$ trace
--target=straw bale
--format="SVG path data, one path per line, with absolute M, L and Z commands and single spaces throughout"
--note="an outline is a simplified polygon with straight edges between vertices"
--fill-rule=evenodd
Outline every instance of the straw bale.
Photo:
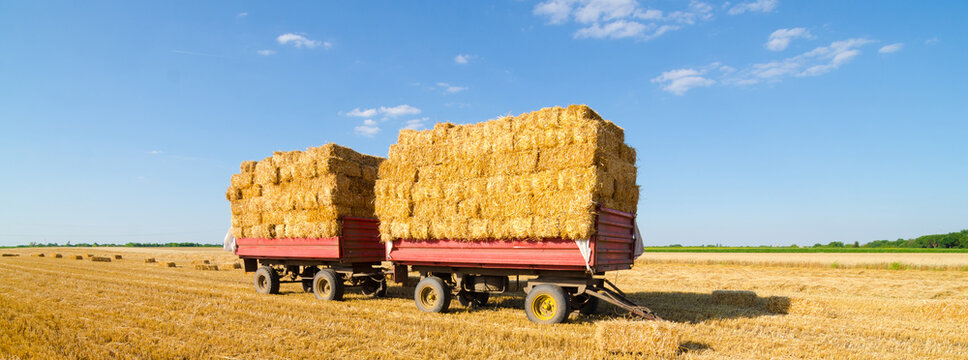
M 123 259 L 122 255 L 118 254 L 113 255 L 114 259 L 118 260 L 122 260 Z
M 93 256 L 95 257 L 91 257 L 91 261 L 94 262 L 111 262 L 111 258 L 107 257 Z
M 59 254 L 55 254 L 54 257 L 55 258 L 63 258 L 63 255 L 58 253 Z
M 84 258 L 83 256 L 79 255 L 75 255 L 74 258 L 76 260 L 83 260 Z
M 243 267 L 237 262 L 231 262 L 227 263 L 224 263 L 217 266 L 221 270 L 227 270 L 240 269 Z
M 679 352 L 681 336 L 679 328 L 674 323 L 665 321 L 621 320 L 609 320 L 596 322 L 595 340 L 598 350 L 606 354 L 636 355 L 652 358 L 674 358 Z
M 19 254 L 5 253 L 4 254 L 3 252 L 2 257 L 14 257 L 19 256 Z
M 240 189 L 245 189 L 251 186 L 253 183 L 254 174 L 249 172 L 245 173 L 241 173 L 232 175 L 230 183 L 234 187 Z
M 240 164 L 240 173 L 253 173 L 255 170 L 257 163 L 256 161 L 245 161 Z
M 152 257 L 148 258 L 145 258 L 144 261 L 146 263 L 156 263 L 156 259 Z
M 45 257 L 45 254 L 41 253 L 36 253 L 38 254 L 34 254 L 31 256 L 36 257 Z
M 173 268 L 176 267 L 176 263 L 174 262 L 160 262 L 159 265 L 161 267 Z
M 757 305 L 758 298 L 755 292 L 744 290 L 716 290 L 712 292 L 712 301 L 717 304 L 744 307 L 753 307 Z
M 195 270 L 211 270 L 215 271 L 219 270 L 218 266 L 217 265 L 205 264 L 198 264 L 194 266 Z

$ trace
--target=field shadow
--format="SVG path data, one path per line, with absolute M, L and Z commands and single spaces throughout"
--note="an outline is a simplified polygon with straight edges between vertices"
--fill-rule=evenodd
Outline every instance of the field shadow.
M 717 320 L 739 318 L 751 318 L 784 314 L 788 311 L 790 304 L 790 298 L 777 296 L 761 297 L 750 291 L 730 292 L 725 296 L 719 292 L 709 293 L 675 292 L 641 292 L 631 293 L 627 296 L 636 303 L 647 307 L 659 316 L 668 321 L 687 323 L 695 323 L 710 320 Z M 601 314 L 605 308 L 619 314 L 624 311 L 618 308 L 610 305 L 599 309 Z

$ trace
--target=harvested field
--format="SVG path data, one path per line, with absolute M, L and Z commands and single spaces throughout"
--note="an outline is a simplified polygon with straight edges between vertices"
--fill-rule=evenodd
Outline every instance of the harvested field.
M 192 267 L 168 268 L 136 261 L 102 263 L 22 256 L 0 258 L 0 358 L 229 358 L 233 359 L 326 358 L 520 358 L 553 359 L 641 358 L 636 352 L 664 352 L 669 346 L 622 348 L 631 344 L 595 337 L 596 332 L 617 334 L 642 324 L 621 325 L 622 315 L 609 306 L 589 318 L 572 315 L 570 323 L 549 326 L 530 323 L 524 313 L 522 296 L 495 296 L 484 309 L 467 310 L 454 302 L 448 315 L 420 313 L 413 304 L 412 289 L 391 285 L 388 299 L 368 299 L 351 289 L 343 302 L 323 302 L 302 291 L 300 284 L 282 284 L 280 295 L 259 295 L 252 288 L 252 275 L 237 271 L 197 271 Z M 951 359 L 968 357 L 968 272 L 777 266 L 679 262 L 653 263 L 639 261 L 634 269 L 608 275 L 632 297 L 672 323 L 672 329 L 657 329 L 678 335 L 676 358 L 716 359 L 822 358 L 893 359 Z M 190 264 L 192 260 L 210 259 L 215 265 L 236 261 L 235 257 L 218 249 L 129 248 L 56 249 L 67 256 L 94 251 L 96 256 L 117 253 L 136 259 L 153 257 L 162 263 Z M 755 292 L 756 300 L 747 305 L 721 304 L 713 298 L 714 290 L 742 290 Z M 37 249 L 10 249 L 27 256 Z M 649 333 L 634 333 L 645 339 Z
M 942 270 L 947 269 L 968 271 L 968 253 L 694 253 L 682 252 L 668 253 L 657 252 L 645 254 L 640 260 L 652 263 L 677 263 L 743 265 L 777 266 L 792 267 L 824 267 L 847 268 L 893 269 L 907 269 Z

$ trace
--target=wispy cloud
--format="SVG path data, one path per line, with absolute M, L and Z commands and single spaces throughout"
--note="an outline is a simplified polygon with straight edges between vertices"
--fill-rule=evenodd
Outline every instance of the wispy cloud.
M 238 18 L 243 18 L 249 15 L 248 14 L 247 12 L 239 12 L 237 15 Z
M 454 57 L 454 62 L 458 64 L 468 64 L 474 57 L 473 55 L 465 54 L 459 54 Z
M 419 130 L 426 128 L 426 125 L 429 120 L 428 116 L 423 118 L 408 120 L 402 128 L 402 129 L 406 129 Z
M 147 152 L 149 153 L 147 154 L 152 155 L 158 155 L 163 153 L 163 151 L 159 150 L 152 150 Z
M 382 114 L 382 120 L 386 121 L 386 120 L 406 115 L 416 115 L 421 113 L 421 109 L 405 104 L 391 107 L 381 106 L 377 108 L 363 109 L 359 108 L 355 108 L 342 115 L 353 117 L 372 118 Z
M 938 37 L 935 37 L 927 39 L 923 42 L 927 45 L 934 45 L 940 42 L 940 40 Z
M 314 48 L 322 46 L 326 49 L 332 47 L 332 44 L 328 42 L 323 42 L 316 40 L 312 40 L 302 35 L 293 33 L 287 33 L 278 36 L 276 40 L 280 44 L 293 46 L 297 48 Z
M 378 113 L 377 109 L 366 109 L 355 108 L 345 114 L 348 116 L 357 117 L 374 117 Z
M 736 15 L 748 12 L 772 12 L 778 5 L 778 0 L 757 0 L 755 1 L 747 2 L 736 4 L 729 8 L 728 14 L 732 15 Z
M 259 55 L 268 56 L 272 55 L 276 53 L 276 51 L 267 49 L 263 49 L 265 50 L 258 50 L 257 52 Z
M 354 132 L 358 135 L 362 136 L 371 137 L 375 136 L 381 130 L 376 121 L 369 119 L 364 120 L 362 125 L 354 127 Z
M 468 89 L 467 87 L 458 86 L 452 85 L 448 83 L 442 82 L 438 82 L 437 85 L 440 89 L 446 93 L 451 94 L 461 92 Z
M 861 54 L 861 48 L 874 41 L 863 38 L 852 38 L 839 41 L 835 41 L 826 46 L 817 47 L 807 52 L 794 56 L 769 62 L 752 64 L 740 70 L 716 63 L 701 67 L 688 67 L 664 72 L 650 81 L 660 85 L 664 91 L 677 95 L 683 95 L 692 88 L 712 86 L 717 84 L 728 85 L 751 85 L 766 82 L 776 82 L 789 77 L 804 77 L 817 76 L 828 73 L 839 68 Z
M 791 41 L 798 38 L 804 38 L 809 39 L 814 37 L 806 28 L 791 28 L 789 29 L 779 29 L 775 31 L 769 36 L 768 41 L 763 45 L 768 49 L 772 51 L 781 51 L 786 49 Z
M 656 78 L 651 79 L 651 82 L 659 84 L 663 90 L 680 96 L 685 94 L 688 90 L 699 87 L 707 87 L 716 84 L 716 80 L 708 78 L 706 74 L 720 67 L 718 63 L 714 63 L 702 68 L 689 68 L 677 69 L 664 72 Z
M 885 45 L 878 50 L 878 53 L 885 54 L 894 53 L 899 51 L 902 50 L 904 44 L 902 43 L 895 43 L 893 44 Z
M 643 7 L 635 0 L 546 0 L 536 5 L 532 10 L 533 14 L 546 18 L 549 24 L 559 25 L 573 22 L 581 26 L 572 36 L 577 39 L 615 39 L 630 38 L 642 40 L 651 40 L 664 34 L 701 21 L 711 20 L 714 16 L 714 8 L 709 4 L 696 0 L 691 1 L 686 8 L 670 11 Z

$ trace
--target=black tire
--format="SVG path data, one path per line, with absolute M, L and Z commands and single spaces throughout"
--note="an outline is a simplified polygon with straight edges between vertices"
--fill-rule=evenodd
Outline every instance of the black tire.
M 303 278 L 301 281 L 302 287 L 304 291 L 305 292 L 309 293 L 313 292 L 313 279 L 308 279 Z
M 417 308 L 422 311 L 436 313 L 446 312 L 449 308 L 451 297 L 450 289 L 446 285 L 440 277 L 431 276 L 423 279 L 417 284 L 414 293 L 414 297 Z
M 584 295 L 587 299 L 579 308 L 579 313 L 582 315 L 590 315 L 596 313 L 599 307 L 600 299 L 594 296 Z
M 373 298 L 382 297 L 386 296 L 387 289 L 387 285 L 386 280 L 377 281 L 371 278 L 367 278 L 360 286 L 363 294 L 366 296 Z
M 458 295 L 458 301 L 462 306 L 471 308 L 484 307 L 489 299 L 489 293 L 483 292 L 475 292 L 461 291 Z
M 560 323 L 566 320 L 569 313 L 568 299 L 565 292 L 560 286 L 547 284 L 543 284 L 534 287 L 528 294 L 525 301 L 525 311 L 528 319 L 535 323 L 544 324 L 553 324 Z
M 313 279 L 312 286 L 312 290 L 316 298 L 322 300 L 330 300 L 337 301 L 342 299 L 344 290 L 343 281 L 336 272 L 331 269 L 325 269 L 317 272 Z
M 261 266 L 256 272 L 254 278 L 254 284 L 257 292 L 264 294 L 277 294 L 279 290 L 279 286 L 280 282 L 278 273 L 272 268 L 268 266 Z

